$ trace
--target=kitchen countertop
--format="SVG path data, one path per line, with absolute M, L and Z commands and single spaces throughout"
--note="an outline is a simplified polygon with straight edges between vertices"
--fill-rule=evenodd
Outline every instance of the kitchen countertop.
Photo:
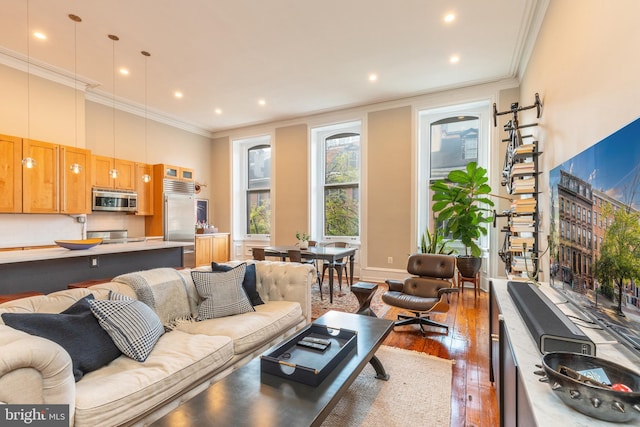
M 106 244 L 101 244 L 89 249 L 81 250 L 71 250 L 59 247 L 55 248 L 37 249 L 9 251 L 0 252 L 0 264 L 5 264 L 44 260 L 57 259 L 88 256 L 105 254 L 118 253 L 180 247 L 193 246 L 193 243 L 187 242 L 175 242 L 151 239 L 145 241 L 137 242 Z
M 539 377 L 532 372 L 538 369 L 535 365 L 541 363 L 542 355 L 539 351 L 537 345 L 521 317 L 508 292 L 506 279 L 492 279 L 497 298 L 512 344 L 513 351 L 520 371 L 520 377 L 523 381 L 526 394 L 538 426 L 547 426 L 562 425 L 567 427 L 572 426 L 614 426 L 622 424 L 601 421 L 582 414 L 565 405 L 552 391 L 549 384 L 540 382 Z M 580 327 L 582 322 L 576 322 L 577 326 L 596 344 L 596 356 L 617 363 L 621 365 L 638 369 L 640 362 L 639 358 L 634 354 L 607 331 L 584 327 Z M 586 318 L 573 304 L 567 303 L 567 298 L 544 282 L 539 289 L 566 314 Z M 640 426 L 640 421 L 636 421 L 625 425 Z

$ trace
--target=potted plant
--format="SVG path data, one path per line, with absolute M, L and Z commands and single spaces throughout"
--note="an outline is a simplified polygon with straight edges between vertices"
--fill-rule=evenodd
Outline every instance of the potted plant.
M 446 179 L 434 181 L 430 187 L 433 192 L 433 211 L 436 215 L 436 221 L 444 227 L 444 234 L 452 239 L 461 241 L 465 248 L 465 255 L 458 255 L 458 269 L 464 277 L 475 277 L 481 266 L 481 250 L 477 242 L 480 237 L 487 234 L 486 224 L 493 221 L 492 211 L 486 207 L 495 205 L 488 197 L 491 191 L 488 181 L 487 170 L 479 166 L 474 162 L 469 162 L 464 170 L 454 170 L 449 173 Z
M 301 250 L 302 249 L 308 249 L 308 246 L 310 237 L 308 234 L 304 233 L 296 232 L 296 239 L 298 240 L 298 244 Z
M 428 229 L 426 229 L 424 234 L 421 236 L 420 249 L 420 253 L 424 253 L 443 254 L 450 255 L 455 251 L 448 247 L 449 240 L 445 239 L 436 227 L 432 235 Z

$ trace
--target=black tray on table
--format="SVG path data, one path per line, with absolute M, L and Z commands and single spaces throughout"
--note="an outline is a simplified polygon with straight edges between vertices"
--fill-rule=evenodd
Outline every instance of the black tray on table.
M 261 355 L 261 372 L 271 374 L 312 386 L 316 386 L 322 382 L 336 366 L 356 348 L 357 342 L 357 331 L 330 327 L 323 325 L 317 325 L 312 323 L 295 335 L 282 343 L 268 353 Z M 306 337 L 320 338 L 332 342 L 324 351 L 305 347 L 296 344 Z

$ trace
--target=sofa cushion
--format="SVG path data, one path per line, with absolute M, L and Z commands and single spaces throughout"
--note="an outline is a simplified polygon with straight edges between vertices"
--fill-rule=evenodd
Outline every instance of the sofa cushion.
M 176 270 L 172 268 L 158 268 L 126 274 L 115 277 L 112 281 L 126 284 L 135 291 L 137 299 L 143 302 L 153 309 L 160 319 L 163 325 L 169 325 L 177 319 L 188 318 L 191 314 L 187 292 L 187 285 L 181 274 Z
M 126 297 L 116 293 L 111 293 L 109 300 L 93 300 L 89 301 L 93 313 L 98 319 L 100 324 L 107 332 L 117 347 L 126 355 L 139 362 L 144 362 L 160 337 L 164 332 L 164 328 L 155 312 L 143 302 Z
M 2 318 L 5 324 L 19 330 L 54 341 L 66 350 L 72 361 L 74 378 L 77 382 L 87 373 L 97 369 L 111 362 L 122 354 L 105 330 L 101 327 L 91 310 L 89 301 L 95 298 L 91 294 L 79 300 L 61 313 L 57 314 L 39 313 L 3 313 Z
M 171 331 L 161 336 L 145 363 L 139 363 L 125 356 L 120 357 L 108 365 L 85 376 L 82 381 L 76 383 L 76 406 L 74 427 L 109 426 L 122 425 L 162 404 L 221 369 L 233 359 L 233 347 L 230 338 L 221 336 L 209 336 L 188 334 L 180 331 Z
M 264 303 L 256 289 L 256 268 L 255 264 L 247 264 L 245 274 L 242 285 L 250 301 L 253 306 L 264 304 Z M 233 266 L 211 262 L 211 268 L 212 272 L 224 272 L 232 270 Z
M 214 272 L 192 271 L 191 273 L 199 295 L 203 299 L 198 307 L 198 320 L 202 320 L 223 317 L 255 311 L 242 286 L 246 265 L 243 263 L 227 272 Z
M 212 319 L 189 323 L 184 323 L 177 326 L 177 330 L 194 334 L 213 335 L 225 335 L 232 339 L 235 354 L 242 354 L 255 349 L 303 321 L 302 310 L 299 303 L 287 301 L 274 301 L 255 307 L 255 312 L 249 312 L 235 316 Z

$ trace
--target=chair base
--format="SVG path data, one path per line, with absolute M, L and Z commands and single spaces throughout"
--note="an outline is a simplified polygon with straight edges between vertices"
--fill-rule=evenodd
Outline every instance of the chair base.
M 448 335 L 448 325 L 431 320 L 428 315 L 422 316 L 416 312 L 414 316 L 398 314 L 398 320 L 394 326 L 401 326 L 413 324 L 418 324 L 422 335 L 424 337 L 426 336 L 426 332 L 423 326 L 429 326 L 441 328 L 445 329 Z

